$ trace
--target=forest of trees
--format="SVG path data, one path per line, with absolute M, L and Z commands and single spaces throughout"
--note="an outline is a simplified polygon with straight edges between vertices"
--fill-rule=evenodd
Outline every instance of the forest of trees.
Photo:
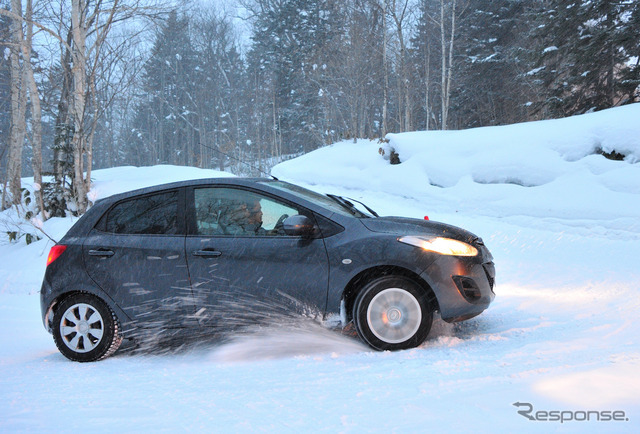
M 0 152 L 3 208 L 23 200 L 19 177 L 35 175 L 37 206 L 45 218 L 67 208 L 80 213 L 87 208 L 92 169 L 125 165 L 177 164 L 229 170 L 241 174 L 258 174 L 250 166 L 266 172 L 275 162 L 343 139 L 384 137 L 386 133 L 433 129 L 458 129 L 562 117 L 640 101 L 640 0 L 239 0 L 239 4 L 212 1 L 172 2 L 165 0 L 4 0 L 0 2 Z M 42 176 L 51 175 L 52 182 L 42 183 Z

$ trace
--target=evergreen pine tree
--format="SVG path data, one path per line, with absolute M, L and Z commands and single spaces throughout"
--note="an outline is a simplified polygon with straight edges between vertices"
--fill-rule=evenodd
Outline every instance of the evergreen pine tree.
M 322 83 L 327 74 L 326 67 L 329 63 L 325 47 L 331 47 L 331 39 L 337 35 L 332 25 L 333 17 L 331 3 L 325 0 L 287 0 L 280 2 L 263 0 L 261 11 L 254 25 L 253 45 L 249 55 L 249 70 L 257 93 L 263 95 L 257 103 L 262 113 L 270 113 L 269 122 L 264 123 L 261 140 L 270 141 L 272 154 L 277 155 L 313 149 L 322 143 L 321 136 L 322 123 L 318 116 L 323 112 L 321 103 L 323 92 Z
M 481 0 L 471 0 L 468 5 L 464 21 L 461 26 L 457 52 L 460 59 L 456 72 L 456 86 L 452 95 L 451 119 L 459 128 L 463 128 L 520 122 L 526 119 L 526 94 L 518 75 L 524 69 L 522 54 L 522 35 L 526 33 L 526 25 L 523 21 L 523 0 L 500 0 L 489 2 Z
M 137 111 L 135 127 L 140 144 L 144 147 L 141 153 L 150 152 L 152 156 L 152 163 L 162 163 L 194 165 L 197 159 L 196 155 L 199 139 L 196 125 L 196 113 L 194 103 L 194 83 L 196 83 L 195 65 L 195 54 L 191 43 L 188 18 L 178 16 L 177 12 L 172 12 L 166 21 L 160 28 L 149 59 L 146 64 L 143 81 L 143 92 Z
M 214 13 L 202 11 L 199 18 L 195 20 L 193 37 L 198 63 L 195 69 L 195 102 L 198 114 L 198 126 L 200 134 L 200 154 L 201 164 L 207 166 L 218 166 L 222 171 L 229 162 L 232 152 L 242 152 L 241 140 L 246 140 L 246 104 L 244 100 L 243 87 L 247 85 L 244 81 L 244 64 L 236 47 L 230 22 Z
M 530 75 L 538 77 L 541 97 L 538 102 L 538 110 L 546 117 L 563 116 L 608 108 L 620 104 L 634 92 L 638 77 L 637 70 L 630 62 L 638 45 L 637 28 L 632 25 L 637 18 L 638 2 L 619 2 L 612 0 L 576 0 L 569 3 L 557 0 L 537 2 L 540 19 L 535 36 L 536 48 Z
M 439 104 L 440 98 L 440 90 L 437 81 L 441 71 L 439 34 L 433 17 L 437 16 L 437 3 L 431 0 L 421 0 L 419 6 L 419 15 L 414 36 L 411 40 L 410 59 L 413 80 L 413 92 L 415 124 L 419 129 L 439 129 L 437 114 L 440 110 Z
M 640 1 L 625 3 L 623 12 L 620 18 L 620 24 L 617 30 L 619 40 L 623 50 L 628 60 L 621 70 L 619 82 L 622 95 L 621 103 L 624 104 L 640 101 Z

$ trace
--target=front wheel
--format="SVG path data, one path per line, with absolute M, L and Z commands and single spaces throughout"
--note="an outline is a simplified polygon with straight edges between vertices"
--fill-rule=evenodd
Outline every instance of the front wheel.
M 398 350 L 412 348 L 421 344 L 426 338 L 430 330 L 433 319 L 433 314 L 425 291 L 418 285 L 410 279 L 399 276 L 384 276 L 376 279 L 367 284 L 358 295 L 354 304 L 353 315 L 355 325 L 359 336 L 374 349 L 383 350 Z
M 118 321 L 111 309 L 100 299 L 90 294 L 81 293 L 70 296 L 62 301 L 57 308 L 53 320 L 53 336 L 57 347 L 64 356 L 73 361 L 88 362 L 99 360 L 107 357 L 116 351 L 120 345 L 122 338 L 119 333 Z

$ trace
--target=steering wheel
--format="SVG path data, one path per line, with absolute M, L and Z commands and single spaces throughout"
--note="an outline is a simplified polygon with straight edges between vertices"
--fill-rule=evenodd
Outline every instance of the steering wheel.
M 283 231 L 284 229 L 284 221 L 290 216 L 287 214 L 283 214 L 277 221 L 273 229 L 276 233 L 279 233 Z

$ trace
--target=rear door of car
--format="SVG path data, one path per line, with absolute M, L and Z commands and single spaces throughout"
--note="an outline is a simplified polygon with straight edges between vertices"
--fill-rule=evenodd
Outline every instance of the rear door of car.
M 329 270 L 327 254 L 323 240 L 319 238 L 307 239 L 286 235 L 280 223 L 286 215 L 304 214 L 313 219 L 313 214 L 297 205 L 258 191 L 234 188 L 226 185 L 188 189 L 187 196 L 191 213 L 186 244 L 186 256 L 196 304 L 196 315 L 202 324 L 229 327 L 246 324 L 256 318 L 276 317 L 280 315 L 288 315 L 295 311 L 308 311 L 325 312 Z M 224 217 L 236 213 L 231 207 L 243 202 L 250 203 L 250 208 L 257 206 L 262 212 L 262 225 L 258 229 L 253 226 L 246 228 L 240 224 L 225 225 Z
M 188 325 L 194 311 L 194 306 L 185 257 L 184 189 L 176 189 L 122 200 L 110 208 L 84 241 L 83 256 L 88 274 L 138 325 L 161 327 Z

